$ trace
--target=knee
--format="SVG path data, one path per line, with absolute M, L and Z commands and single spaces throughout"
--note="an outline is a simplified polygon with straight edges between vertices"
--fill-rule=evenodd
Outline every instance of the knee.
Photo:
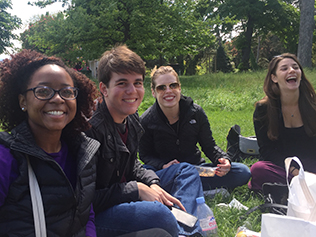
M 197 170 L 194 166 L 194 165 L 184 162 L 181 162 L 179 165 L 179 173 L 178 171 L 179 175 L 181 173 L 191 177 L 194 176 L 199 177 L 199 174 Z
M 232 169 L 234 173 L 238 174 L 239 177 L 243 177 L 245 179 L 249 180 L 251 176 L 251 172 L 247 165 L 239 163 L 235 164 L 237 163 L 232 163 Z
M 169 208 L 162 204 L 162 203 L 156 201 L 151 204 L 146 214 L 146 218 L 150 219 L 151 218 L 158 219 L 161 221 L 166 221 L 166 223 L 171 223 L 176 222 L 176 220 L 174 216 L 171 212 Z
M 259 161 L 257 162 L 252 165 L 250 170 L 251 170 L 252 179 L 254 179 L 263 175 L 265 175 L 265 170 L 266 170 L 264 165 L 265 164 Z
M 177 221 L 174 216 L 171 212 L 169 208 L 159 202 L 154 202 L 150 209 L 146 211 L 146 219 L 149 220 L 154 220 L 155 224 L 154 227 L 163 229 L 170 233 L 173 236 L 179 232 Z

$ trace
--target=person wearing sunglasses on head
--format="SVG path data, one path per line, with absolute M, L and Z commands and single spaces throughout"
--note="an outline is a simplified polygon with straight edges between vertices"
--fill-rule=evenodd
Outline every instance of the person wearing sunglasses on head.
M 92 114 L 91 109 L 94 105 L 94 99 L 99 95 L 96 86 L 86 76 L 67 67 L 59 58 L 46 56 L 38 52 L 27 50 L 21 51 L 0 63 L 0 121 L 3 132 L 0 133 L 0 236 L 96 236 L 92 203 L 95 189 L 96 153 L 100 144 L 82 133 L 90 127 L 87 120 Z M 39 192 L 33 192 L 33 188 L 38 187 Z
M 145 132 L 141 139 L 139 151 L 140 158 L 144 163 L 146 168 L 154 170 L 161 179 L 160 175 L 170 169 L 185 162 L 197 166 L 209 166 L 216 167 L 215 176 L 211 177 L 201 177 L 203 188 L 204 191 L 224 187 L 232 189 L 247 183 L 250 177 L 250 173 L 249 169 L 246 165 L 239 163 L 231 163 L 230 157 L 217 146 L 212 134 L 207 116 L 201 107 L 193 102 L 191 98 L 181 94 L 181 85 L 178 75 L 172 67 L 168 66 L 162 66 L 157 69 L 155 66 L 151 74 L 151 89 L 153 97 L 156 98 L 156 102 L 141 115 L 140 120 Z M 196 146 L 199 143 L 204 153 L 212 163 L 206 163 L 204 158 L 202 158 L 200 149 Z

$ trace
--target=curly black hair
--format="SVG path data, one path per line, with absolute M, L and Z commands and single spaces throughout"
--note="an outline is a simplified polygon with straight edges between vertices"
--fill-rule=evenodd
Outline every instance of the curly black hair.
M 63 132 L 64 133 L 75 135 L 83 131 L 87 130 L 90 126 L 87 118 L 92 116 L 94 105 L 94 101 L 99 95 L 98 89 L 92 81 L 83 74 L 72 69 L 66 66 L 61 59 L 53 56 L 49 57 L 35 51 L 25 49 L 15 55 L 11 55 L 11 59 L 6 59 L 0 62 L 0 127 L 5 131 L 10 131 L 23 121 L 27 119 L 27 113 L 23 112 L 20 107 L 18 97 L 21 94 L 25 91 L 34 73 L 40 68 L 45 65 L 52 64 L 57 65 L 65 69 L 72 79 L 76 88 L 80 89 L 76 100 L 77 104 L 77 110 L 74 118 L 65 128 Z

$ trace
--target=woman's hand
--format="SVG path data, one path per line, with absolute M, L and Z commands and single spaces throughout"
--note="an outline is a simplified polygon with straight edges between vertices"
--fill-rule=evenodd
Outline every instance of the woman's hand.
M 164 190 L 158 185 L 157 184 L 153 184 L 149 187 L 146 185 L 140 182 L 138 182 L 137 185 L 138 185 L 139 195 L 141 200 L 146 201 L 158 201 L 165 205 L 169 206 L 173 206 L 173 204 L 175 204 L 179 206 L 182 210 L 186 211 L 184 207 L 180 201 L 176 198 L 172 196 Z
M 164 169 L 170 167 L 172 165 L 181 163 L 176 159 L 173 160 L 164 165 L 163 166 L 162 168 Z
M 230 170 L 231 169 L 231 165 L 228 159 L 222 158 L 218 159 L 218 160 L 220 164 L 217 165 L 218 168 L 216 169 L 215 174 L 220 177 L 222 177 L 226 175 Z

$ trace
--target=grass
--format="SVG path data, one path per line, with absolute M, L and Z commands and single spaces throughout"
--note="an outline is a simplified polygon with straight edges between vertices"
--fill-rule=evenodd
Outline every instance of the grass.
M 241 134 L 245 136 L 250 136 L 255 135 L 252 120 L 255 102 L 261 99 L 264 95 L 262 88 L 266 72 L 261 70 L 260 72 L 252 72 L 233 74 L 225 74 L 221 73 L 198 76 L 194 76 L 180 77 L 182 90 L 182 94 L 189 96 L 204 109 L 209 119 L 214 138 L 219 146 L 226 151 L 226 137 L 231 126 L 238 124 L 241 128 Z M 254 212 L 244 219 L 239 219 L 247 211 L 241 210 L 218 207 L 217 204 L 222 203 L 228 203 L 234 198 L 250 209 L 263 203 L 263 199 L 259 196 L 248 189 L 247 185 L 234 189 L 229 197 L 223 197 L 217 194 L 214 199 L 207 199 L 206 202 L 213 210 L 218 225 L 220 237 L 232 237 L 236 235 L 237 228 L 244 225 L 251 230 L 259 232 L 261 228 L 261 211 Z M 151 95 L 150 88 L 150 79 L 146 77 L 145 84 L 145 97 L 139 109 L 140 115 L 149 107 L 154 103 L 154 99 Z M 312 70 L 305 70 L 305 74 L 314 86 L 316 86 L 316 72 Z M 257 160 L 244 160 L 243 162 L 249 166 Z

